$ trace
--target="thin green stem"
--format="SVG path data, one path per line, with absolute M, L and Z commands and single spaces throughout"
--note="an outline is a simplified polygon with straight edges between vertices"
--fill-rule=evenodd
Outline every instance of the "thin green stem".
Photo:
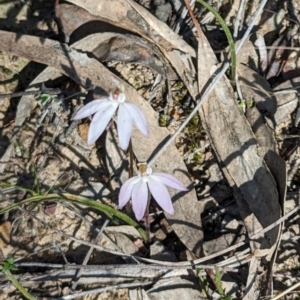
M 23 296 L 30 300 L 37 300 L 37 298 L 36 298 L 29 293 L 19 282 L 13 275 L 10 271 L 11 270 L 5 270 L 4 273 L 10 280 L 17 289 L 21 292 Z
M 15 209 L 20 206 L 32 203 L 41 202 L 48 200 L 54 200 L 59 201 L 57 200 L 67 201 L 73 203 L 90 207 L 100 211 L 105 214 L 114 222 L 118 224 L 120 220 L 121 220 L 137 229 L 143 239 L 146 241 L 146 233 L 135 221 L 125 214 L 110 206 L 82 196 L 78 196 L 73 194 L 65 193 L 58 194 L 57 192 L 53 194 L 43 195 L 35 195 L 17 203 L 6 207 L 0 210 L 0 215 Z
M 215 9 L 203 0 L 197 0 L 197 1 L 212 13 L 218 21 L 222 27 L 226 35 L 230 49 L 231 57 L 231 77 L 233 81 L 235 81 L 236 69 L 236 57 L 235 44 L 231 33 L 228 27 L 223 19 Z
M 12 188 L 18 190 L 27 192 L 33 196 L 37 195 L 36 194 L 36 192 L 32 190 L 31 189 L 16 185 L 12 184 L 2 181 L 0 181 L 0 184 L 4 185 L 3 186 Z

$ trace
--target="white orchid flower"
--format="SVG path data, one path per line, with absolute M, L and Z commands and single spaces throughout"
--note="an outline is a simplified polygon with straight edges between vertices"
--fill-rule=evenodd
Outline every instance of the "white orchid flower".
M 149 190 L 153 197 L 163 210 L 170 214 L 174 214 L 174 210 L 170 195 L 166 186 L 176 189 L 180 191 L 188 191 L 183 185 L 177 178 L 172 175 L 165 173 L 152 173 L 152 169 L 145 164 L 139 164 L 139 169 L 138 176 L 135 176 L 127 180 L 122 186 L 119 195 L 119 208 L 124 207 L 127 202 L 132 198 L 132 203 L 133 209 L 135 216 L 138 221 L 142 219 L 145 213 L 148 201 Z
M 125 102 L 126 98 L 123 86 L 110 93 L 107 98 L 97 99 L 92 101 L 80 109 L 73 118 L 73 120 L 78 120 L 94 114 L 88 133 L 88 145 L 93 144 L 101 135 L 118 108 L 117 119 L 117 128 L 119 139 L 120 149 L 127 150 L 132 132 L 132 125 L 133 123 L 144 136 L 149 137 L 148 126 L 145 116 L 139 107 L 129 102 Z

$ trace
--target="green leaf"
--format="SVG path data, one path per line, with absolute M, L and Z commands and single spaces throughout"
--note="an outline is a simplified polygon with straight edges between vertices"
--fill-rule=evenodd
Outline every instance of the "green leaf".
M 221 298 L 221 300 L 232 300 L 232 297 L 230 295 L 226 296 L 225 293 L 224 289 L 223 289 L 221 280 L 222 276 L 218 267 L 216 267 L 215 270 L 216 275 L 215 280 L 215 284 L 219 294 L 220 294 Z
M 42 94 L 41 94 L 39 98 L 37 100 L 39 106 L 44 107 L 47 103 L 51 101 L 52 97 L 52 95 L 44 93 Z
M 14 264 L 14 259 L 12 258 L 8 258 L 3 261 L 3 266 L 1 271 L 5 273 L 6 272 L 10 270 L 17 270 L 17 268 Z
M 220 294 L 222 298 L 222 300 L 225 295 L 224 291 L 223 291 L 221 279 L 221 274 L 217 266 L 215 269 L 216 274 L 215 281 L 216 287 L 218 291 L 219 295 Z
M 202 269 L 198 269 L 197 271 L 199 279 L 200 287 L 200 291 L 202 295 L 208 299 L 209 297 L 208 290 L 208 286 L 207 277 L 205 275 L 201 275 Z

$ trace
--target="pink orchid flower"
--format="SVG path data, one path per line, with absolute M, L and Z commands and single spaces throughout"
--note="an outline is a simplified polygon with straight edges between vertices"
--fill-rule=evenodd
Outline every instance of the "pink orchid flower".
M 132 204 L 136 219 L 139 221 L 142 219 L 145 213 L 148 201 L 149 190 L 153 197 L 163 210 L 170 214 L 174 214 L 174 210 L 170 195 L 166 186 L 176 189 L 180 191 L 188 191 L 179 180 L 175 177 L 169 174 L 165 173 L 152 173 L 152 168 L 148 167 L 145 163 L 137 165 L 139 166 L 138 176 L 135 176 L 127 180 L 122 186 L 119 195 L 119 208 L 124 207 L 127 202 L 132 198 Z
M 149 137 L 148 126 L 145 116 L 139 107 L 129 102 L 125 102 L 126 98 L 123 85 L 121 87 L 117 89 L 107 97 L 101 99 L 97 99 L 92 101 L 80 109 L 73 118 L 73 120 L 78 120 L 94 114 L 88 133 L 88 145 L 93 144 L 101 135 L 117 110 L 118 110 L 117 119 L 117 128 L 119 139 L 120 149 L 127 150 L 132 132 L 132 125 L 133 123 L 144 136 Z

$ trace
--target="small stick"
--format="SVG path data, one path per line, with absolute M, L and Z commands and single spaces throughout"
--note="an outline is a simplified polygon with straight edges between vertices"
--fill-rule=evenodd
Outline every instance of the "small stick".
M 237 40 L 239 32 L 240 25 L 243 18 L 243 16 L 245 9 L 245 4 L 246 6 L 245 0 L 241 0 L 239 4 L 239 7 L 236 19 L 234 25 L 234 32 L 233 36 L 234 40 Z
M 75 291 L 80 279 L 80 277 L 85 269 L 82 268 L 81 267 L 75 276 L 76 279 L 75 279 L 71 288 L 72 293 L 73 292 Z M 96 243 L 98 242 L 105 228 L 108 224 L 109 223 L 109 219 L 106 219 L 103 224 L 103 225 L 101 229 L 98 233 L 97 236 L 94 241 Z M 89 250 L 86 255 L 82 264 L 83 266 L 87 265 L 89 259 L 94 249 L 95 248 L 91 246 Z
M 278 295 L 271 299 L 274 300 L 280 299 L 284 296 L 290 292 L 294 290 L 300 286 L 300 282 L 297 282 L 297 283 L 287 289 Z
M 62 256 L 64 261 L 65 261 L 66 264 L 70 264 L 69 263 L 67 259 L 60 246 L 54 241 L 53 240 L 53 244 L 56 249 L 60 252 Z
M 122 270 L 123 269 L 129 270 L 131 271 L 135 269 L 139 270 L 143 269 L 150 270 L 161 270 L 165 271 L 174 270 L 186 270 L 205 269 L 210 269 L 214 270 L 216 266 L 224 271 L 237 273 L 240 272 L 240 269 L 231 267 L 227 265 L 223 266 L 218 264 L 206 264 L 183 266 L 168 266 L 153 264 L 121 264 L 99 265 L 76 265 L 70 264 L 68 265 L 60 264 L 42 263 L 32 262 L 23 262 L 19 263 L 15 263 L 15 266 L 24 268 L 26 267 L 30 268 L 34 267 L 51 269 L 70 270 L 76 270 L 80 269 L 87 270 L 94 270 L 99 272 L 94 274 L 101 276 L 103 270 L 109 270 L 107 271 L 118 269 Z M 61 273 L 54 273 L 57 274 L 64 274 L 63 272 Z M 121 270 L 120 275 L 121 277 Z M 101 270 L 101 272 L 98 271 Z

